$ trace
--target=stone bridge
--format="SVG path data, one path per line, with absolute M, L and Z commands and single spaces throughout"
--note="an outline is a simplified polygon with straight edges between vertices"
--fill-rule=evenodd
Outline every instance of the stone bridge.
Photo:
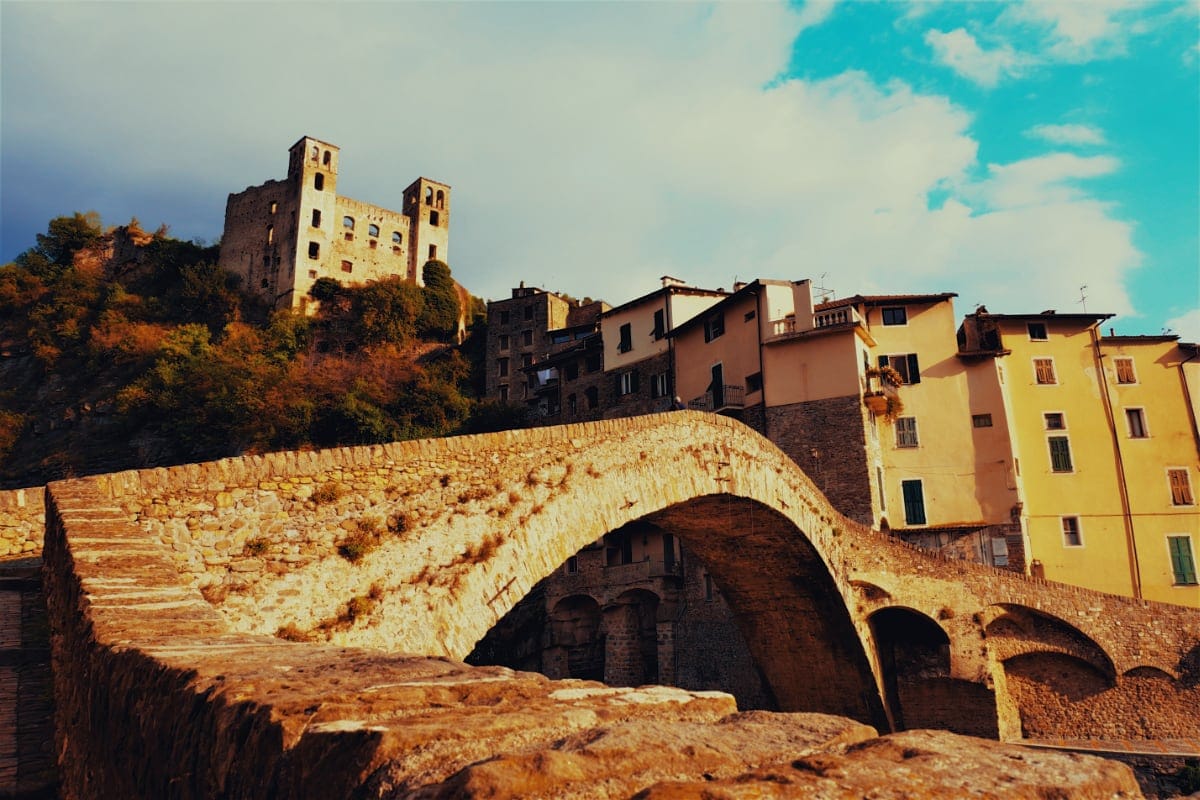
M 441 780 L 532 730 L 499 714 L 454 735 L 453 755 L 421 738 L 428 716 L 454 704 L 530 709 L 562 736 L 666 702 L 685 721 L 730 711 L 727 698 L 672 690 L 610 690 L 583 682 L 553 682 L 499 668 L 469 668 L 455 664 L 535 584 L 585 545 L 633 520 L 646 519 L 679 537 L 718 583 L 781 710 L 840 714 L 884 731 L 937 726 L 994 738 L 1179 738 L 1200 736 L 1200 615 L 1187 608 L 1115 597 L 933 556 L 841 517 L 787 456 L 741 423 L 695 411 L 630 419 L 330 451 L 282 453 L 59 482 L 46 489 L 46 586 L 52 622 L 64 784 L 70 797 L 106 793 L 139 797 L 156 785 L 174 796 L 255 796 L 246 787 L 268 775 L 278 796 L 304 796 L 304 781 L 333 764 L 347 774 L 373 776 L 375 796 Z M 163 750 L 170 752 L 145 764 L 137 756 Z

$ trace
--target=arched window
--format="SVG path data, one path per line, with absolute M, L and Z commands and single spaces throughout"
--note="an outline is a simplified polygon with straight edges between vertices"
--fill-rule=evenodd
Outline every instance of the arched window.
M 323 156 L 323 164 L 328 167 L 331 163 L 331 152 L 325 149 Z
M 319 156 L 319 150 L 318 146 L 314 145 L 311 152 L 311 158 L 314 162 L 318 160 Z
M 402 234 L 395 230 L 392 234 L 392 239 L 393 243 L 398 245 L 402 244 Z
M 266 230 L 267 238 L 267 245 L 273 244 L 274 238 L 274 225 L 268 225 Z
M 324 182 L 324 175 L 318 172 L 314 177 L 314 189 L 318 191 L 323 190 Z
M 350 216 L 343 216 L 343 227 L 349 230 L 354 230 L 355 226 L 355 220 Z
M 440 209 L 444 209 L 444 204 L 445 198 L 444 191 L 438 190 L 436 194 L 436 207 Z
M 425 194 L 425 205 L 432 205 L 433 199 L 433 191 L 431 187 L 426 187 Z
M 380 232 L 378 225 L 370 224 L 368 230 L 369 236 L 374 237 L 378 237 Z

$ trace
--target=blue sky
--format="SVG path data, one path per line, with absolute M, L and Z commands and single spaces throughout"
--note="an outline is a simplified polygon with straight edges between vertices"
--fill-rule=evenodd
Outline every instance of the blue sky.
M 1200 341 L 1200 33 L 1196 3 L 1129 3 L 1122 0 L 992 3 L 464 3 L 409 4 L 5 3 L 0 10 L 0 258 L 11 259 L 56 215 L 94 208 L 107 223 L 168 223 L 177 237 L 219 238 L 226 194 L 286 173 L 286 148 L 303 134 L 341 145 L 340 194 L 398 208 L 404 186 L 421 174 L 453 185 L 450 260 L 455 276 L 476 294 L 498 300 L 518 281 L 619 303 L 655 288 L 664 273 L 707 287 L 729 287 L 735 279 L 810 277 L 839 294 L 955 290 L 960 315 L 983 303 L 995 312 L 1079 311 L 1105 311 L 1119 333 L 1157 333 L 1167 328 Z

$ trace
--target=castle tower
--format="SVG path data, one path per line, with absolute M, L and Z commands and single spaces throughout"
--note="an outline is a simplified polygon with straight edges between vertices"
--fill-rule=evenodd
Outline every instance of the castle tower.
M 411 184 L 404 192 L 403 213 L 410 219 L 411 244 L 409 251 L 408 278 L 418 285 L 423 285 L 422 268 L 426 261 L 437 260 L 449 263 L 448 248 L 448 235 L 450 219 L 450 186 L 422 177 Z

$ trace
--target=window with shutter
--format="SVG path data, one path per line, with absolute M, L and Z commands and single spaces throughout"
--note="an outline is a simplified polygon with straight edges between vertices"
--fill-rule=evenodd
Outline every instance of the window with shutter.
M 1191 537 L 1187 535 L 1174 535 L 1167 536 L 1174 583 L 1178 585 L 1197 585 L 1197 575 Z
M 1048 439 L 1051 459 L 1052 471 L 1057 472 L 1072 472 L 1073 468 L 1068 437 L 1064 436 L 1053 436 Z
M 913 525 L 926 525 L 926 516 L 923 495 L 922 480 L 908 480 L 902 482 L 902 492 L 905 510 L 905 516 L 906 524 Z
M 1035 358 L 1034 361 L 1036 383 L 1040 385 L 1051 385 L 1057 383 L 1053 359 L 1047 358 Z
M 917 447 L 919 443 L 917 429 L 917 425 L 915 417 L 898 417 L 895 422 L 896 438 L 896 447 Z
M 1187 468 L 1173 468 L 1168 470 L 1169 481 L 1173 505 L 1194 505 L 1194 499 L 1190 485 L 1190 478 Z

